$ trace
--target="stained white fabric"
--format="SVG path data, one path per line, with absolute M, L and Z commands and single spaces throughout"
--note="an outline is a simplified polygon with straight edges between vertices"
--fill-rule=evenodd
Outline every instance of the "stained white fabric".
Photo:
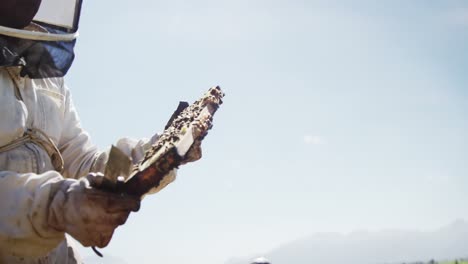
M 57 182 L 69 178 L 77 179 L 86 175 L 90 172 L 103 172 L 108 158 L 107 152 L 99 151 L 91 142 L 89 136 L 81 126 L 76 110 L 72 102 L 69 90 L 65 86 L 62 78 L 37 79 L 22 78 L 18 75 L 19 69 L 9 69 L 14 74 L 12 79 L 6 69 L 0 67 L 0 147 L 22 136 L 27 129 L 33 127 L 44 131 L 57 146 L 64 160 L 64 170 L 62 175 L 55 171 L 48 154 L 44 149 L 33 143 L 26 143 L 11 150 L 0 153 L 0 263 L 81 263 L 73 249 L 68 244 L 63 233 L 51 228 L 47 220 L 50 202 L 55 194 L 52 187 Z M 137 162 L 155 139 L 150 140 L 133 140 L 126 138 L 119 140 L 115 145 Z M 20 92 L 21 100 L 15 94 L 16 86 Z

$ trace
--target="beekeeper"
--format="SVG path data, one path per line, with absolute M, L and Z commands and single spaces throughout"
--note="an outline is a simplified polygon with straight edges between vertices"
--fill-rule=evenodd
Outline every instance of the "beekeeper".
M 141 199 L 104 191 L 99 188 L 103 180 L 102 173 L 108 160 L 108 152 L 98 150 L 90 141 L 89 135 L 82 128 L 68 89 L 62 80 L 74 59 L 73 48 L 76 40 L 81 0 L 0 0 L 0 263 L 82 263 L 66 238 L 67 233 L 85 246 L 103 247 L 108 244 L 116 228 L 124 223 L 131 212 L 139 209 Z M 139 160 L 155 140 L 156 136 L 149 140 L 134 140 L 123 138 L 115 145 L 135 161 Z

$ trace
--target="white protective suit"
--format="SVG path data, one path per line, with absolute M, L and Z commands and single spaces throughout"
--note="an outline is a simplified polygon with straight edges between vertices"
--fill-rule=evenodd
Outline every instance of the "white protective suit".
M 0 67 L 0 259 L 0 263 L 81 263 L 73 250 L 66 241 L 64 233 L 51 228 L 48 222 L 49 204 L 55 194 L 50 184 L 68 178 L 79 178 L 85 176 L 90 172 L 102 172 L 106 165 L 108 153 L 99 151 L 90 141 L 90 137 L 81 127 L 76 110 L 73 105 L 69 91 L 64 84 L 63 78 L 32 79 L 19 77 L 19 68 L 8 68 Z M 148 149 L 157 137 L 150 139 L 137 141 L 125 138 L 118 141 L 116 146 L 135 161 L 142 158 L 144 151 Z M 44 138 L 44 134 L 55 144 L 63 159 L 63 173 L 57 173 L 60 155 L 54 157 L 49 144 L 42 144 L 33 140 L 21 141 L 26 131 L 33 129 L 39 138 Z M 15 141 L 20 143 L 11 145 Z

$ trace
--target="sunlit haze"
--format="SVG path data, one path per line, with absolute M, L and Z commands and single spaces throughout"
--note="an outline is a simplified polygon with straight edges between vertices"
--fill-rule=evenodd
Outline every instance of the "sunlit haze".
M 91 135 L 93 142 L 104 150 L 121 137 L 142 138 L 160 132 L 180 101 L 194 101 L 211 86 L 220 85 L 226 94 L 225 102 L 216 114 L 213 128 L 203 143 L 203 159 L 180 168 L 176 181 L 158 194 L 146 197 L 139 212 L 132 214 L 127 223 L 116 231 L 110 244 L 102 253 L 129 263 L 200 264 L 221 264 L 233 257 L 260 256 L 283 244 L 317 232 L 391 229 L 395 228 L 425 230 L 437 228 L 458 219 L 468 219 L 468 136 L 468 1 L 310 1 L 292 0 L 181 1 L 177 0 L 93 1 L 84 0 L 75 61 L 66 78 L 84 127 Z M 91 250 L 82 248 L 81 253 L 85 258 L 94 254 Z

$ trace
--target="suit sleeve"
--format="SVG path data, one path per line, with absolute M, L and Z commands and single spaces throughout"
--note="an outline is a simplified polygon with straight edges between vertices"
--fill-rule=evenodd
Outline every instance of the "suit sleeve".
M 21 174 L 9 171 L 0 171 L 0 191 L 2 200 L 0 204 L 0 216 L 2 220 L 0 223 L 0 256 L 3 250 L 7 250 L 6 254 L 21 256 L 37 257 L 45 255 L 56 247 L 64 238 L 64 233 L 55 230 L 49 227 L 47 220 L 51 198 L 56 191 L 56 186 L 58 186 L 63 179 L 61 175 L 54 171 L 49 171 L 42 174 L 25 173 Z

